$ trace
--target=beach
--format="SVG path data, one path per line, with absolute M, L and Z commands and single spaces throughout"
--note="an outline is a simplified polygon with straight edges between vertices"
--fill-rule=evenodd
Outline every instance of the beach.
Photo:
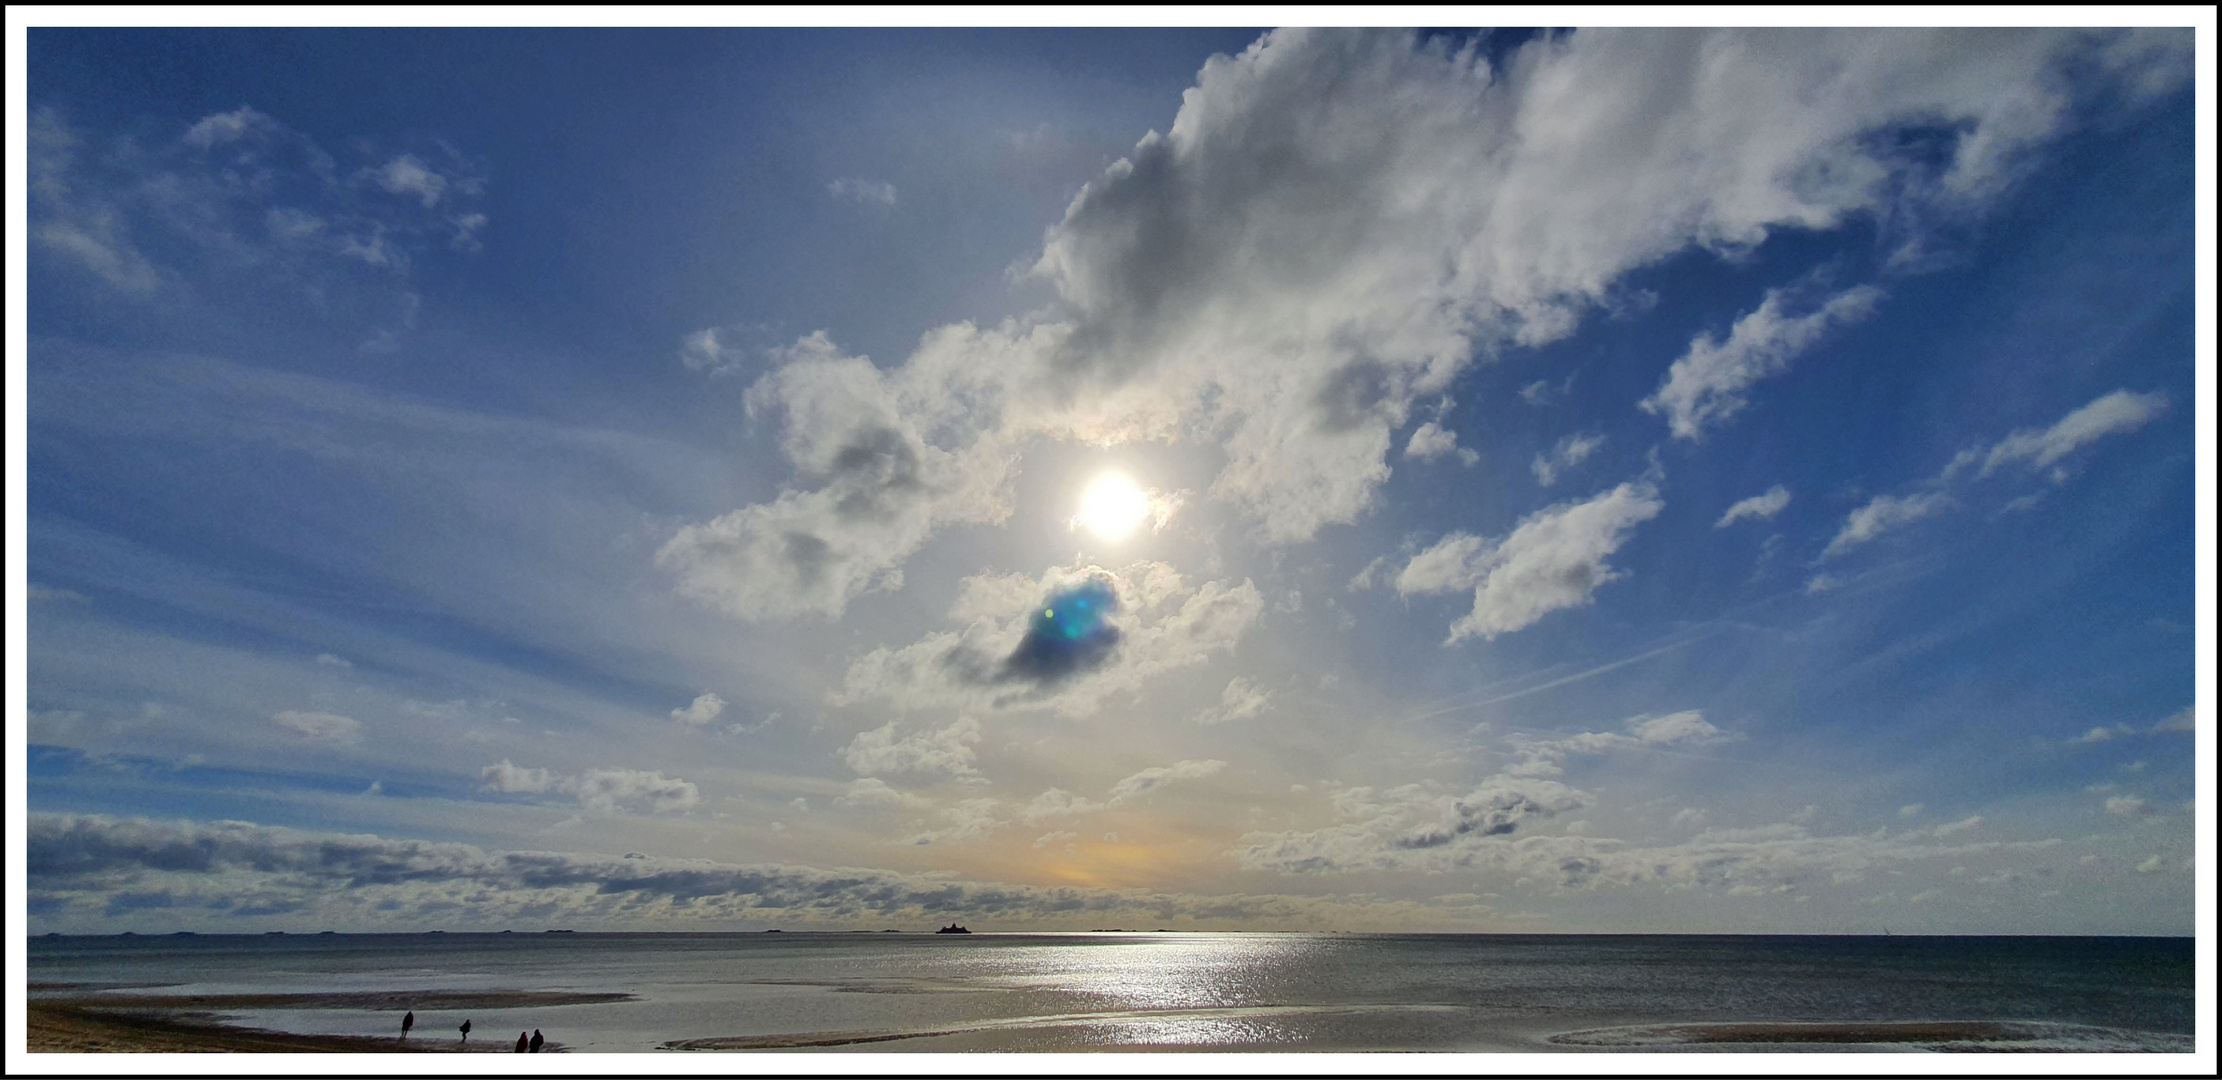
M 32 984 L 32 992 L 59 995 L 33 999 L 27 1006 L 29 1052 L 280 1052 L 346 1053 L 515 1052 L 514 1043 L 482 1028 L 475 1043 L 436 1029 L 420 1028 L 405 1038 L 350 1034 L 299 1033 L 267 1030 L 225 1022 L 226 1012 L 237 1010 L 363 1010 L 396 1012 L 414 1009 L 509 1009 L 626 1000 L 627 994 L 514 991 L 490 992 L 407 992 L 288 994 L 283 993 L 134 995 L 125 1001 L 84 992 L 103 988 L 62 984 Z M 545 1043 L 540 1052 L 562 1052 L 561 1043 Z

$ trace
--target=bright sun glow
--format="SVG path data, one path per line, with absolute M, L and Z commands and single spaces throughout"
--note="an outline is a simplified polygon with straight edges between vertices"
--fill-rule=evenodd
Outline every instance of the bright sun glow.
M 1098 476 L 1083 493 L 1079 510 L 1074 520 L 1102 539 L 1109 541 L 1122 539 L 1129 535 L 1149 517 L 1152 511 L 1150 500 L 1143 490 L 1122 474 L 1111 472 Z

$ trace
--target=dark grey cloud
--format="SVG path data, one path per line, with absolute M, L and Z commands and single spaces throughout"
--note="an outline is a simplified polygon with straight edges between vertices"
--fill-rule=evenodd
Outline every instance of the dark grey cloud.
M 1063 915 L 1144 919 L 1310 920 L 1323 902 L 1275 895 L 1202 897 L 1140 891 L 986 883 L 868 869 L 726 864 L 639 856 L 489 851 L 472 845 L 305 831 L 234 822 L 157 821 L 93 815 L 34 814 L 26 824 L 30 908 L 52 923 L 84 928 L 137 913 L 189 909 L 202 918 L 247 918 L 303 911 L 335 927 L 411 924 L 428 917 L 483 924 L 522 918 L 643 926 L 752 918 L 834 923 L 912 921 L 955 914 L 1012 924 L 1053 924 Z

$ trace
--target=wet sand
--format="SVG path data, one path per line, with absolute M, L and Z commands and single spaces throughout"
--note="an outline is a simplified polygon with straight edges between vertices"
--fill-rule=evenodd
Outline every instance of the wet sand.
M 299 1035 L 229 1027 L 205 1018 L 114 1013 L 46 1003 L 29 1004 L 27 1052 L 208 1053 L 389 1053 L 513 1051 L 513 1045 L 500 1047 L 485 1043 L 463 1046 L 456 1040 L 414 1036 L 409 1039 L 322 1035 Z
M 489 1036 L 467 1044 L 450 1032 L 419 1030 L 408 1038 L 352 1035 L 306 1035 L 242 1028 L 223 1023 L 214 1009 L 337 1009 L 403 1012 L 414 1008 L 426 1012 L 600 1003 L 633 999 L 631 994 L 522 991 L 425 991 L 357 993 L 176 995 L 87 995 L 41 998 L 27 1003 L 28 1052 L 80 1052 L 477 1053 L 514 1052 L 514 1041 Z M 540 1052 L 561 1052 L 561 1043 L 548 1042 Z M 83 992 L 93 987 L 77 986 L 66 988 Z
M 2180 1038 L 2183 1050 L 2190 1050 L 2190 1037 L 2153 1033 L 2126 1032 L 2080 1025 L 2005 1021 L 1922 1021 L 1914 1022 L 1749 1022 L 1646 1025 L 1567 1032 L 1550 1037 L 1549 1042 L 1564 1046 L 1635 1050 L 1716 1045 L 1746 1047 L 1831 1045 L 1899 1048 L 1913 1050 L 1998 1052 L 2079 1050 L 2100 1051 L 2177 1049 L 2172 1044 Z

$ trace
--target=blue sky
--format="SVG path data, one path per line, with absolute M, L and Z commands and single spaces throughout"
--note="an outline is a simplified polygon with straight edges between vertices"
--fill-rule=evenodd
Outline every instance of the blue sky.
M 1118 914 L 1179 927 L 1581 931 L 2191 933 L 2195 910 L 2195 471 L 2200 459 L 2191 31 L 328 31 L 31 30 L 23 122 L 27 493 L 23 723 L 30 930 L 856 927 L 965 917 L 993 929 L 1085 929 Z M 1124 478 L 1124 502 L 1086 498 L 1106 473 Z

